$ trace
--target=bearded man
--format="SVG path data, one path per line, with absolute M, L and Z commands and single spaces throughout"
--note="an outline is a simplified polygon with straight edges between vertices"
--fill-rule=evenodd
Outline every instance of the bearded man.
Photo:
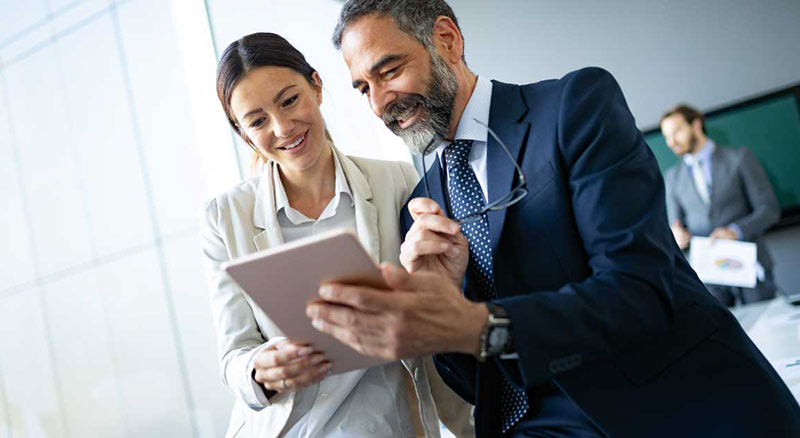
M 491 81 L 472 72 L 465 62 L 463 37 L 453 10 L 442 0 L 349 0 L 343 7 L 333 38 L 349 69 L 353 87 L 363 94 L 374 113 L 417 154 L 435 150 L 435 156 L 400 219 L 405 237 L 400 259 L 405 268 L 381 266 L 389 291 L 356 285 L 330 284 L 320 288 L 321 301 L 310 304 L 306 310 L 315 327 L 365 354 L 394 359 L 433 353 L 441 377 L 460 396 L 475 406 L 475 428 L 479 438 L 516 437 L 800 437 L 800 409 L 786 386 L 725 307 L 707 292 L 675 244 L 666 219 L 664 184 L 654 157 L 637 128 L 614 76 L 599 68 L 584 68 L 557 79 L 522 85 Z M 531 56 L 502 52 L 503 56 Z
M 665 172 L 667 215 L 674 236 L 681 250 L 688 250 L 691 236 L 708 236 L 715 239 L 743 240 L 757 243 L 757 256 L 759 264 L 759 277 L 755 288 L 745 288 L 716 285 L 706 285 L 712 294 L 729 307 L 733 306 L 737 301 L 744 304 L 774 298 L 776 290 L 772 272 L 773 260 L 762 237 L 765 231 L 777 222 L 780 216 L 778 204 L 772 187 L 759 162 L 747 148 L 719 146 L 707 136 L 704 117 L 699 111 L 686 105 L 678 105 L 664 114 L 661 119 L 661 129 L 668 146 L 681 160 Z

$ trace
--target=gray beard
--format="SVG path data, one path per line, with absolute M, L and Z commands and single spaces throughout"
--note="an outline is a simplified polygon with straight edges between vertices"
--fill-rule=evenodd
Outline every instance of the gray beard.
M 413 154 L 420 155 L 430 153 L 432 148 L 445 138 L 448 132 L 455 99 L 458 89 L 458 83 L 455 75 L 439 55 L 433 52 L 430 53 L 432 69 L 430 82 L 426 90 L 426 96 L 415 94 L 401 98 L 394 102 L 382 118 L 387 127 L 404 141 L 409 149 Z M 418 120 L 411 126 L 405 129 L 401 129 L 396 120 L 401 119 L 419 105 Z

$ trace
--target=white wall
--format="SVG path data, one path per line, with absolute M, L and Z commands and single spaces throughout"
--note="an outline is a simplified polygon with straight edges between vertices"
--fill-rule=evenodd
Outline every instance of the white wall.
M 508 82 L 525 83 L 562 76 L 572 70 L 591 65 L 603 67 L 612 72 L 620 83 L 639 126 L 644 129 L 656 125 L 664 110 L 679 102 L 688 102 L 704 110 L 800 81 L 800 0 L 671 0 L 606 0 L 602 1 L 584 0 L 450 0 L 465 35 L 467 62 L 474 72 Z

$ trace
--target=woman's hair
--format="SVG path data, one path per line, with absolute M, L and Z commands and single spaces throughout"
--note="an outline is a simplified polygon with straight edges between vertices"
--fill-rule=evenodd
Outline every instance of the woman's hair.
M 313 78 L 313 74 L 316 70 L 312 68 L 301 53 L 284 38 L 274 33 L 253 33 L 233 42 L 224 50 L 218 64 L 216 78 L 217 94 L 232 128 L 250 145 L 254 152 L 253 159 L 251 163 L 251 171 L 256 169 L 267 160 L 239 127 L 231 108 L 230 100 L 235 87 L 242 78 L 253 69 L 266 66 L 285 67 L 294 70 L 305 78 L 314 88 L 318 87 Z M 326 139 L 332 141 L 327 129 L 325 129 Z

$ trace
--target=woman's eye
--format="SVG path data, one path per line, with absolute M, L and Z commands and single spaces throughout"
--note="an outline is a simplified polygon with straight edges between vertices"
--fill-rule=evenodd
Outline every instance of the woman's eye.
M 283 107 L 287 107 L 293 104 L 297 99 L 299 95 L 295 95 L 284 101 L 283 106 Z
M 250 124 L 250 128 L 256 128 L 261 126 L 262 125 L 263 125 L 265 119 L 263 117 L 255 120 Z
M 361 95 L 367 95 L 369 91 L 369 87 L 367 86 L 362 87 L 364 88 L 359 89 Z

